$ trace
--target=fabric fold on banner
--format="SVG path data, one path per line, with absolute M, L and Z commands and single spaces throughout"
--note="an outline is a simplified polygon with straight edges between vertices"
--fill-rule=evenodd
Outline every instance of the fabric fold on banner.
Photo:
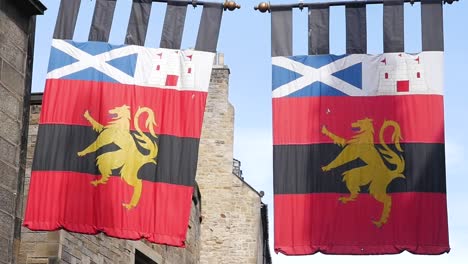
M 406 251 L 416 254 L 441 254 L 450 251 L 448 235 L 443 99 L 443 52 L 434 51 L 415 54 L 397 53 L 386 53 L 378 55 L 357 54 L 272 57 L 273 150 L 275 251 L 288 255 L 302 255 L 320 252 L 327 254 L 396 254 Z
M 152 4 L 152 0 L 133 0 L 131 13 L 128 26 L 125 40 L 125 44 L 136 45 L 143 46 L 145 42 L 148 25 Z
M 96 0 L 96 2 L 93 17 L 90 31 L 88 39 L 90 41 L 97 41 L 108 42 L 112 24 L 113 16 L 114 18 L 114 12 L 116 4 L 116 0 Z
M 367 54 L 367 39 L 366 16 L 366 4 L 348 4 L 345 9 L 346 15 L 346 54 Z
M 72 39 L 74 34 L 78 13 L 81 2 L 81 0 L 61 0 L 55 27 L 53 38 L 58 39 Z
M 308 23 L 309 47 L 309 55 L 325 54 L 329 54 L 329 7 L 328 6 L 324 7 L 309 7 Z
M 403 5 L 405 0 L 384 0 L 383 19 L 383 38 L 384 52 L 404 52 L 404 9 Z
M 421 13 L 422 35 L 422 51 L 444 51 L 443 23 L 443 14 L 442 1 L 434 0 L 421 0 Z
M 197 50 L 211 52 L 216 52 L 221 23 L 223 12 L 223 3 L 205 3 L 203 7 L 196 43 L 195 48 Z
M 167 5 L 165 17 L 160 44 L 160 48 L 180 49 L 185 22 L 187 7 L 187 3 L 183 3 L 175 1 L 168 1 Z
M 292 23 L 292 8 L 278 8 L 273 6 L 271 12 L 271 57 L 280 56 L 291 56 L 293 51 L 292 48 L 292 34 L 293 30 Z
M 184 247 L 189 219 L 198 155 L 198 149 L 214 53 L 190 50 L 156 49 L 133 45 L 112 45 L 101 42 L 74 42 L 53 39 L 34 158 L 32 167 L 30 188 L 24 222 L 25 226 L 32 230 L 56 230 L 61 228 L 78 233 L 93 234 L 103 232 L 110 236 L 131 240 L 142 239 L 155 243 Z

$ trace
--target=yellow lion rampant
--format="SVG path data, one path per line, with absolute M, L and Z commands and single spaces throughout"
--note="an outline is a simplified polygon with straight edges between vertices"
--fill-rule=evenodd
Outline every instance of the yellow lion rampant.
M 138 203 L 142 192 L 142 180 L 137 178 L 137 173 L 142 166 L 148 163 L 156 164 L 155 159 L 158 153 L 158 148 L 155 142 L 142 132 L 139 126 L 139 118 L 141 114 L 146 112 L 148 116 L 145 124 L 151 135 L 156 138 L 154 127 L 156 124 L 153 111 L 149 108 L 145 107 L 139 107 L 133 119 L 135 128 L 137 132 L 135 135 L 136 143 L 130 132 L 130 123 L 131 115 L 129 106 L 123 105 L 124 106 L 112 108 L 109 112 L 113 117 L 111 122 L 105 126 L 99 123 L 86 111 L 84 116 L 99 134 L 96 140 L 83 150 L 76 154 L 81 157 L 96 151 L 102 147 L 112 143 L 118 146 L 120 149 L 110 152 L 103 153 L 97 157 L 97 166 L 102 176 L 100 179 L 91 181 L 92 185 L 96 186 L 100 184 L 105 184 L 114 169 L 120 169 L 121 178 L 128 184 L 134 188 L 132 197 L 130 202 L 121 204 L 126 208 L 130 209 L 134 208 Z M 142 154 L 138 149 L 136 142 L 143 148 L 150 152 L 146 155 Z
M 352 123 L 352 127 L 357 130 L 356 134 L 349 141 L 333 134 L 324 125 L 322 128 L 322 133 L 332 139 L 334 143 L 343 148 L 342 152 L 332 161 L 328 165 L 321 167 L 324 172 L 329 171 L 340 166 L 357 159 L 361 159 L 366 165 L 348 170 L 343 173 L 343 180 L 346 184 L 347 188 L 350 192 L 349 196 L 338 198 L 343 204 L 356 199 L 360 191 L 361 186 L 369 185 L 369 193 L 378 201 L 383 204 L 383 208 L 379 221 L 371 221 L 379 228 L 386 223 L 390 214 L 392 202 L 391 197 L 387 193 L 387 187 L 395 178 L 404 178 L 406 177 L 402 174 L 405 168 L 405 162 L 401 155 L 399 155 L 390 149 L 384 140 L 384 132 L 386 128 L 390 126 L 394 128 L 392 139 L 397 150 L 402 153 L 400 142 L 401 136 L 400 127 L 397 122 L 389 120 L 384 121 L 379 134 L 380 143 L 382 147 L 378 149 L 374 144 L 374 127 L 371 119 L 367 118 Z M 396 166 L 394 170 L 390 170 L 385 163 L 383 157 L 389 163 Z

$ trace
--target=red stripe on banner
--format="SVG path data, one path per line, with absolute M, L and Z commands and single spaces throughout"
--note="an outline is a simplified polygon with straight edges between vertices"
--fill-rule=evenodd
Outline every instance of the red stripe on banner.
M 323 193 L 319 194 L 284 195 L 275 195 L 274 200 L 275 230 L 275 251 L 288 255 L 304 255 L 319 252 L 327 254 L 396 254 L 406 250 L 415 254 L 441 254 L 449 251 L 446 195 L 439 193 L 395 193 L 391 194 L 392 204 L 390 215 L 386 224 L 379 228 L 371 222 L 380 218 L 382 204 L 378 202 L 371 196 L 367 194 L 360 194 L 355 201 L 344 204 L 338 201 L 340 194 Z
M 170 89 L 163 89 L 121 84 L 117 83 L 84 81 L 55 79 L 47 79 L 40 119 L 40 124 L 61 124 L 91 126 L 90 122 L 83 116 L 87 110 L 93 118 L 103 125 L 107 125 L 112 119 L 112 115 L 107 111 L 125 105 L 130 106 L 131 115 L 130 128 L 134 131 L 133 118 L 139 107 L 148 107 L 153 110 L 157 125 L 155 129 L 156 134 L 161 134 L 196 138 L 200 137 L 207 94 L 206 92 L 188 91 L 181 91 Z M 140 118 L 140 127 L 144 132 L 148 132 L 145 123 L 147 114 L 143 114 Z
M 133 188 L 118 177 L 110 177 L 107 183 L 96 187 L 90 184 L 91 180 L 95 179 L 94 175 L 71 172 L 33 171 L 24 223 L 25 226 L 32 230 L 56 230 L 61 228 L 74 232 L 89 234 L 96 234 L 102 231 L 109 236 L 127 239 L 135 240 L 144 238 L 151 242 L 175 246 L 184 247 L 184 243 L 190 216 L 193 187 L 143 181 L 143 187 L 140 200 L 136 207 L 130 210 L 123 207 L 121 203 L 128 203 L 132 196 Z
M 365 118 L 373 119 L 375 142 L 378 143 L 379 132 L 384 120 L 394 120 L 400 125 L 402 138 L 401 142 L 412 143 L 444 143 L 444 135 L 443 97 L 439 95 L 406 95 L 404 96 L 389 96 L 359 97 L 343 96 L 303 97 L 286 97 L 273 99 L 273 125 L 274 131 L 273 140 L 275 145 L 300 144 L 329 143 L 333 142 L 330 138 L 322 134 L 322 127 L 326 126 L 329 131 L 336 135 L 349 140 L 356 132 L 352 130 L 351 124 Z M 390 126 L 385 136 L 386 143 L 393 143 L 391 135 L 393 130 Z

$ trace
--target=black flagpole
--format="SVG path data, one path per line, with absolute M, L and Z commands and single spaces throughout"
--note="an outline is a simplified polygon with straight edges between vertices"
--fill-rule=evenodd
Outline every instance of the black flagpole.
M 199 5 L 204 6 L 202 5 L 211 4 L 218 4 L 223 5 L 225 11 L 226 10 L 232 11 L 236 9 L 240 9 L 240 5 L 233 1 L 229 1 L 227 0 L 223 3 L 217 2 L 208 1 L 188 0 L 152 0 L 152 2 L 157 2 L 162 3 L 173 2 L 171 3 L 177 2 L 181 4 L 193 5 L 191 6 L 196 7 Z
M 263 13 L 270 12 L 272 8 L 279 9 L 294 8 L 298 8 L 301 10 L 306 7 L 328 7 L 335 6 L 358 5 L 364 5 L 383 4 L 384 0 L 358 0 L 354 1 L 341 1 L 325 2 L 305 3 L 299 2 L 301 3 L 287 4 L 273 4 L 273 5 L 268 2 L 263 2 L 254 7 L 254 10 L 258 10 Z M 457 2 L 460 0 L 438 0 L 446 4 L 452 4 L 453 2 Z M 421 0 L 404 0 L 405 3 L 409 3 L 412 5 L 415 3 L 421 2 Z

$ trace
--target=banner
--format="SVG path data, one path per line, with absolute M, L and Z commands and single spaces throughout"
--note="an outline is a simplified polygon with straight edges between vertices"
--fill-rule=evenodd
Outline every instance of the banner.
M 214 54 L 206 52 L 187 50 L 156 49 L 130 45 L 116 46 L 99 42 L 80 43 L 53 39 L 43 102 L 24 225 L 33 230 L 56 230 L 62 228 L 70 231 L 88 234 L 103 232 L 110 236 L 128 239 L 146 239 L 151 242 L 183 247 L 189 220 L 202 123 Z
M 273 57 L 273 103 L 274 184 L 275 251 L 290 255 L 312 254 L 318 252 L 329 254 L 395 254 L 405 250 L 418 254 L 440 254 L 449 251 L 447 219 L 444 141 L 443 88 L 443 52 L 434 51 L 416 54 L 388 53 L 377 55 L 354 54 L 338 56 L 328 55 Z

